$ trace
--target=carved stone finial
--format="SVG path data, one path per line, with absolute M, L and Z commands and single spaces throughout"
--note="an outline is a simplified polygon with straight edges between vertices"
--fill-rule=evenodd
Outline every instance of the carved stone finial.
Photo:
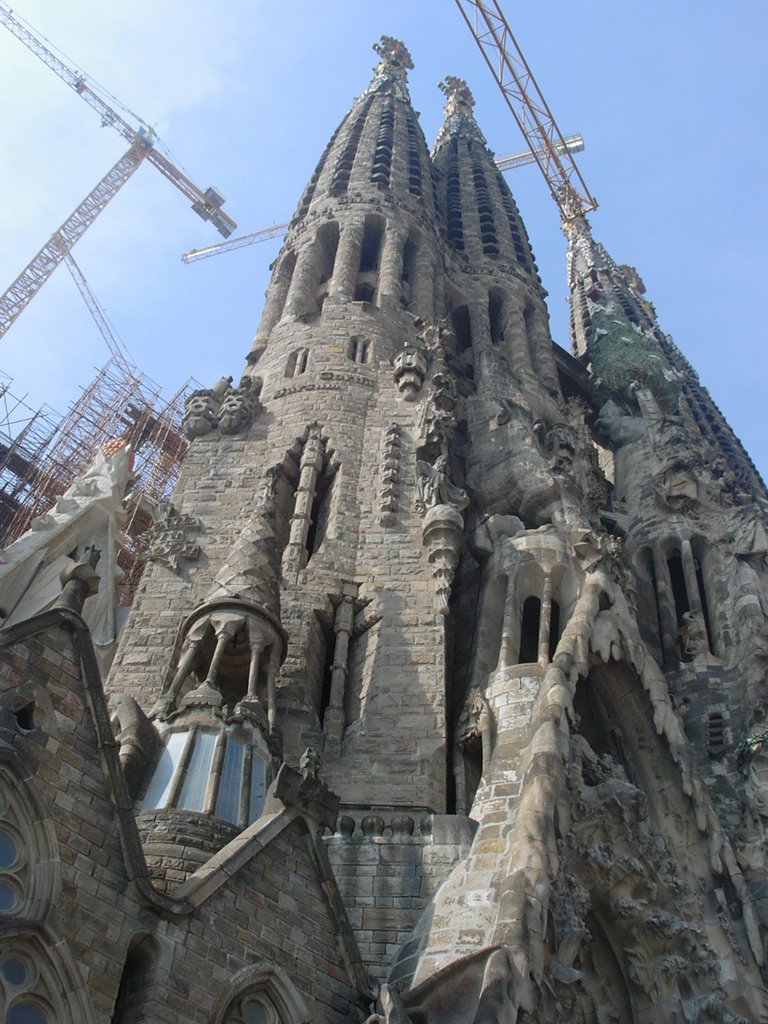
M 451 588 L 463 542 L 463 520 L 461 514 L 453 504 L 435 504 L 428 510 L 424 520 L 422 535 L 422 541 L 427 550 L 428 556 L 436 586 L 437 609 L 441 615 L 448 615 Z
M 383 65 L 389 70 L 394 69 L 402 71 L 404 78 L 404 70 L 413 69 L 414 65 L 409 51 L 402 42 L 390 36 L 382 35 L 378 43 L 373 44 L 374 51 L 383 59 L 377 70 L 381 70 Z
M 446 117 L 462 112 L 471 116 L 475 103 L 473 95 L 464 79 L 448 75 L 438 84 L 438 88 L 443 92 L 447 99 L 445 110 Z

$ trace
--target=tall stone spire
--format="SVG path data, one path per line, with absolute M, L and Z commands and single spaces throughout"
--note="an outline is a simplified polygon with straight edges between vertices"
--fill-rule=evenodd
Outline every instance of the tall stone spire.
M 456 76 L 448 76 L 438 85 L 446 97 L 444 123 L 439 130 L 433 151 L 435 165 L 441 173 L 440 193 L 448 240 L 456 250 L 473 258 L 485 257 L 513 264 L 516 270 L 522 270 L 538 282 L 538 273 L 526 230 L 506 181 L 496 166 L 494 158 L 474 117 L 474 98 L 466 82 Z
M 433 277 L 435 257 L 430 254 L 437 231 L 434 174 L 425 140 L 407 90 L 407 70 L 414 65 L 404 44 L 386 35 L 373 47 L 380 58 L 371 81 L 333 134 L 304 192 L 274 271 L 250 361 L 255 361 L 281 318 L 310 317 L 319 312 L 325 301 L 362 301 L 408 308 L 421 317 L 434 315 Z M 397 233 L 386 230 L 386 219 L 396 208 L 401 211 Z

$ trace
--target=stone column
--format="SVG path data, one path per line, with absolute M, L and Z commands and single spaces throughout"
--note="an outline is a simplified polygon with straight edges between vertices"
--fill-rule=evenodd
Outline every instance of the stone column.
M 391 222 L 386 227 L 380 262 L 378 294 L 379 298 L 378 305 L 383 308 L 398 308 L 402 292 L 403 249 L 405 244 L 404 239 Z
M 551 627 L 552 578 L 551 573 L 547 573 L 544 580 L 540 613 L 538 648 L 538 665 L 546 665 L 549 661 L 550 633 Z
M 317 276 L 317 261 L 318 257 L 316 244 L 314 241 L 302 249 L 298 255 L 296 266 L 291 284 L 289 288 L 286 303 L 286 312 L 292 316 L 299 316 L 314 311 L 316 307 L 316 301 L 314 293 Z
M 414 268 L 410 285 L 411 292 L 410 303 L 411 310 L 419 316 L 426 319 L 434 318 L 435 311 L 435 262 L 429 246 L 424 238 L 420 237 L 418 243 L 414 263 Z
M 681 542 L 681 559 L 689 605 L 691 611 L 703 616 L 703 609 L 696 570 L 696 566 L 690 539 L 686 539 Z
M 360 262 L 360 256 L 364 227 L 363 223 L 346 222 L 341 230 L 336 256 L 333 274 L 329 289 L 329 296 L 341 296 L 350 299 L 354 296 Z
M 262 625 L 249 618 L 248 623 L 248 631 L 250 650 L 250 655 L 247 700 L 258 703 L 258 682 L 261 657 L 263 651 L 270 638 Z
M 526 325 L 522 309 L 516 304 L 510 310 L 506 321 L 505 336 L 505 344 L 510 354 L 510 361 L 511 367 L 515 373 L 524 375 L 533 373 L 528 342 Z
M 267 713 L 270 732 L 274 730 L 276 722 L 276 678 L 281 664 L 280 653 L 281 655 L 280 644 L 276 638 L 271 647 L 268 666 L 267 685 L 267 702 L 268 704 Z
M 499 663 L 501 667 L 507 667 L 517 663 L 518 653 L 517 649 L 519 610 L 517 605 L 515 579 L 510 575 L 507 582 L 507 589 L 503 614 L 501 648 Z
M 660 628 L 663 654 L 665 662 L 675 659 L 677 652 L 677 636 L 678 630 L 674 602 L 668 568 L 666 560 L 655 544 L 651 547 L 653 559 L 656 588 L 656 598 L 658 606 Z
M 279 320 L 285 307 L 288 293 L 291 283 L 296 260 L 293 254 L 289 252 L 283 260 L 268 289 L 264 308 L 255 337 L 254 345 L 267 340 L 272 330 Z
M 215 687 L 218 669 L 220 663 L 227 645 L 234 637 L 238 629 L 245 624 L 243 616 L 227 613 L 220 613 L 211 617 L 211 622 L 214 627 L 216 638 L 216 645 L 204 685 Z
M 324 444 L 319 436 L 308 438 L 301 456 L 299 482 L 295 497 L 294 511 L 291 517 L 290 536 L 285 552 L 283 564 L 285 575 L 296 574 L 303 568 L 307 560 L 306 543 L 311 521 L 311 515 L 318 475 L 322 468 L 324 456 Z
M 336 610 L 334 621 L 335 644 L 331 673 L 331 683 L 329 704 L 325 711 L 323 725 L 326 738 L 341 742 L 344 729 L 344 707 L 348 669 L 348 651 L 354 616 L 354 598 L 358 588 L 353 584 L 344 584 L 342 590 L 342 599 Z

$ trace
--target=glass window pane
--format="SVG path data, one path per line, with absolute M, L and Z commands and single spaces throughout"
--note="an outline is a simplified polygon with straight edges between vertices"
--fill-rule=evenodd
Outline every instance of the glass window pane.
M 185 743 L 189 734 L 187 730 L 172 732 L 167 738 L 165 747 L 162 752 L 153 777 L 141 805 L 142 809 L 161 808 L 166 806 L 174 775 L 179 763 Z
M 47 1016 L 38 1005 L 24 1001 L 15 1005 L 9 1012 L 7 1020 L 9 1024 L 50 1024 Z
M 215 811 L 215 816 L 238 825 L 240 819 L 240 809 L 243 780 L 243 768 L 245 748 L 241 742 L 228 737 L 224 761 L 222 769 Z
M 248 1024 L 269 1024 L 270 1018 L 268 1011 L 264 1005 L 260 1000 L 246 999 L 242 1005 L 242 1013 L 244 1021 Z
M 19 988 L 27 984 L 28 978 L 28 971 L 24 962 L 16 957 L 12 956 L 5 958 L 0 966 L 3 978 L 9 985 Z
M 250 794 L 248 824 L 254 821 L 260 816 L 264 804 L 265 796 L 265 761 L 254 751 L 253 755 L 251 777 L 251 790 Z
M 195 735 L 193 749 L 187 765 L 183 784 L 177 805 L 180 809 L 202 810 L 216 742 L 217 734 L 212 731 L 200 731 Z
M 9 868 L 15 863 L 18 853 L 16 844 L 12 836 L 4 829 L 0 828 L 0 868 Z

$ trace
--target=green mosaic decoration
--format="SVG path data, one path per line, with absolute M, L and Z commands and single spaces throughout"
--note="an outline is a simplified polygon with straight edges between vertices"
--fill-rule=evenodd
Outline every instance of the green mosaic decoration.
M 650 390 L 663 408 L 676 408 L 680 393 L 680 380 L 660 350 L 654 338 L 631 323 L 614 305 L 593 307 L 588 348 L 592 369 L 592 383 L 602 401 L 612 398 L 625 401 L 633 397 L 633 383 Z

